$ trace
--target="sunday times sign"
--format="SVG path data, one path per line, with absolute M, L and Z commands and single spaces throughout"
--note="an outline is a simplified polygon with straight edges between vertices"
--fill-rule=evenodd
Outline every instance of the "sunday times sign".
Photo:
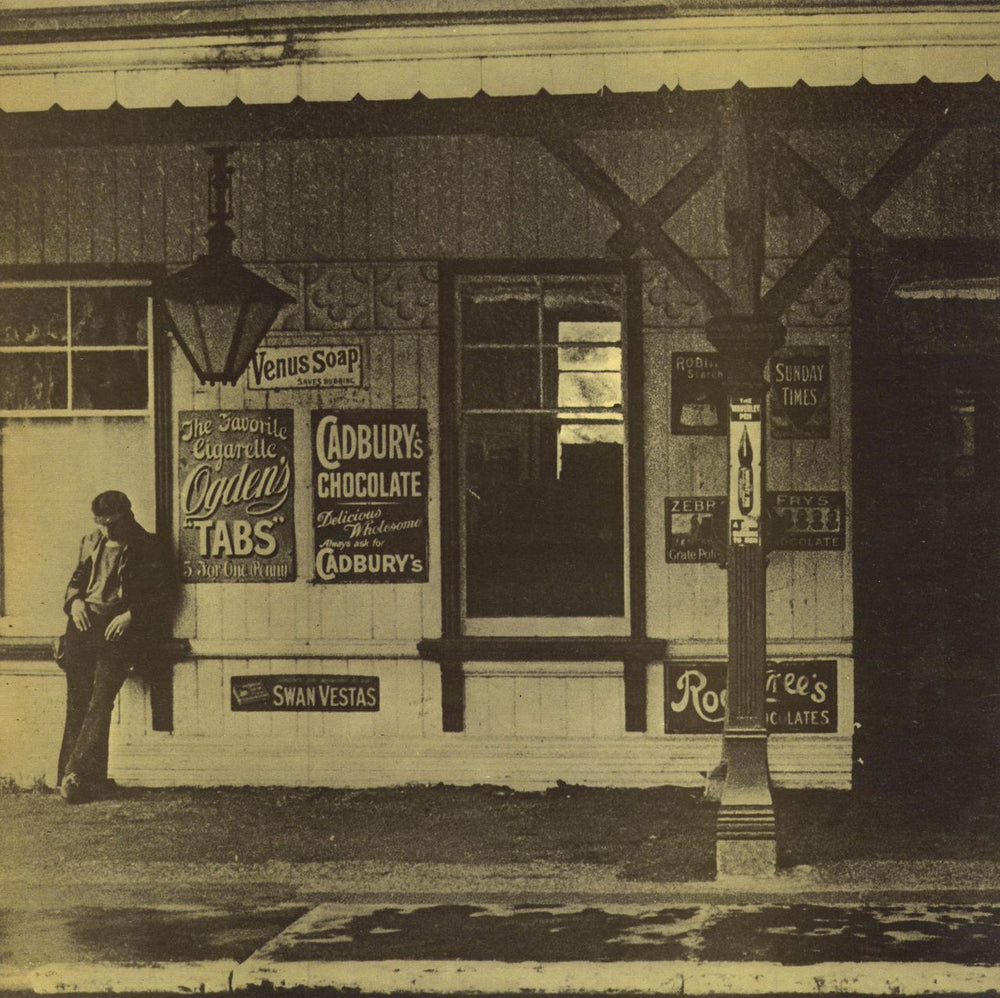
M 426 410 L 316 410 L 312 412 L 315 581 L 326 583 L 375 583 L 426 582 L 428 578 L 428 434 Z

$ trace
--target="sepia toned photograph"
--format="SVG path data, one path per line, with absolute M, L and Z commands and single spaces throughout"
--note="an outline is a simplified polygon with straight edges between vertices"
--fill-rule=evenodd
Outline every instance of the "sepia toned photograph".
M 967 0 L 0 0 L 0 997 L 39 995 L 991 995 L 1000 991 L 1000 2 Z

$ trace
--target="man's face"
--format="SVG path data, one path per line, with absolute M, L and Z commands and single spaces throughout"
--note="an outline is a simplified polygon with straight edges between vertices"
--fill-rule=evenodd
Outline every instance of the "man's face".
M 95 516 L 94 519 L 104 536 L 113 541 L 122 539 L 124 533 L 124 529 L 128 519 L 127 514 L 123 513 L 116 513 L 108 516 Z

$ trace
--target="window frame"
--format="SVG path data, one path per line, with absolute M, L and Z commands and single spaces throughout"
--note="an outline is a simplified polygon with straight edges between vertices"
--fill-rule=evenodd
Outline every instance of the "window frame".
M 34 288 L 56 288 L 65 290 L 67 325 L 65 342 L 46 346 L 7 345 L 0 343 L 0 362 L 5 356 L 16 355 L 64 356 L 66 361 L 66 406 L 61 408 L 0 409 L 0 419 L 73 418 L 87 416 L 153 418 L 155 408 L 156 362 L 154 346 L 155 310 L 152 295 L 147 295 L 146 321 L 147 325 L 146 344 L 108 345 L 104 344 L 74 345 L 72 341 L 71 296 L 73 288 L 150 288 L 152 278 L 126 277 L 7 278 L 0 274 L 0 294 L 7 290 L 30 290 Z M 144 408 L 74 408 L 73 401 L 74 359 L 84 355 L 97 355 L 103 353 L 131 353 L 144 355 L 146 359 L 146 404 Z
M 559 658 L 561 646 L 580 638 L 645 639 L 645 529 L 644 506 L 643 385 L 641 339 L 639 329 L 641 274 L 638 264 L 585 260 L 556 260 L 451 262 L 440 267 L 441 337 L 440 341 L 442 544 L 442 638 L 467 642 L 509 640 L 514 645 L 526 638 L 551 639 L 551 657 Z M 466 612 L 464 494 L 461 422 L 463 411 L 461 392 L 461 338 L 459 297 L 464 279 L 473 278 L 576 280 L 603 275 L 615 277 L 622 281 L 621 348 L 622 405 L 624 438 L 623 578 L 624 602 L 622 615 L 603 617 L 469 617 Z
M 72 410 L 0 410 L 0 421 L 43 419 L 147 419 L 151 421 L 154 455 L 155 534 L 172 552 L 173 512 L 172 451 L 172 362 L 167 317 L 161 306 L 150 293 L 147 315 L 147 344 L 138 348 L 147 353 L 148 396 L 146 409 L 108 410 L 102 409 Z M 0 265 L 0 286 L 13 287 L 48 286 L 151 286 L 167 272 L 162 265 L 48 264 Z M 31 638 L 13 638 L 13 654 L 31 654 L 46 658 L 52 653 L 48 644 L 31 644 Z M 2 534 L 0 530 L 0 621 L 5 617 Z M 0 639 L 0 660 L 10 657 L 11 649 Z M 0 512 L 3 507 L 3 495 L 0 489 Z M 57 349 L 69 350 L 68 344 Z

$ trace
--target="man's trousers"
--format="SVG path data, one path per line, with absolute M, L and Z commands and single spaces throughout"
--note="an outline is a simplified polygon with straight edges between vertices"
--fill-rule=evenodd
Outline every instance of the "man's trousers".
M 99 783 L 107 778 L 109 732 L 112 711 L 116 696 L 135 661 L 136 642 L 133 636 L 127 633 L 115 641 L 107 641 L 103 634 L 111 618 L 90 612 L 91 627 L 88 631 L 79 631 L 71 619 L 64 638 L 64 666 L 67 682 L 66 719 L 58 766 L 58 783 L 69 773 L 74 773 L 85 783 Z

